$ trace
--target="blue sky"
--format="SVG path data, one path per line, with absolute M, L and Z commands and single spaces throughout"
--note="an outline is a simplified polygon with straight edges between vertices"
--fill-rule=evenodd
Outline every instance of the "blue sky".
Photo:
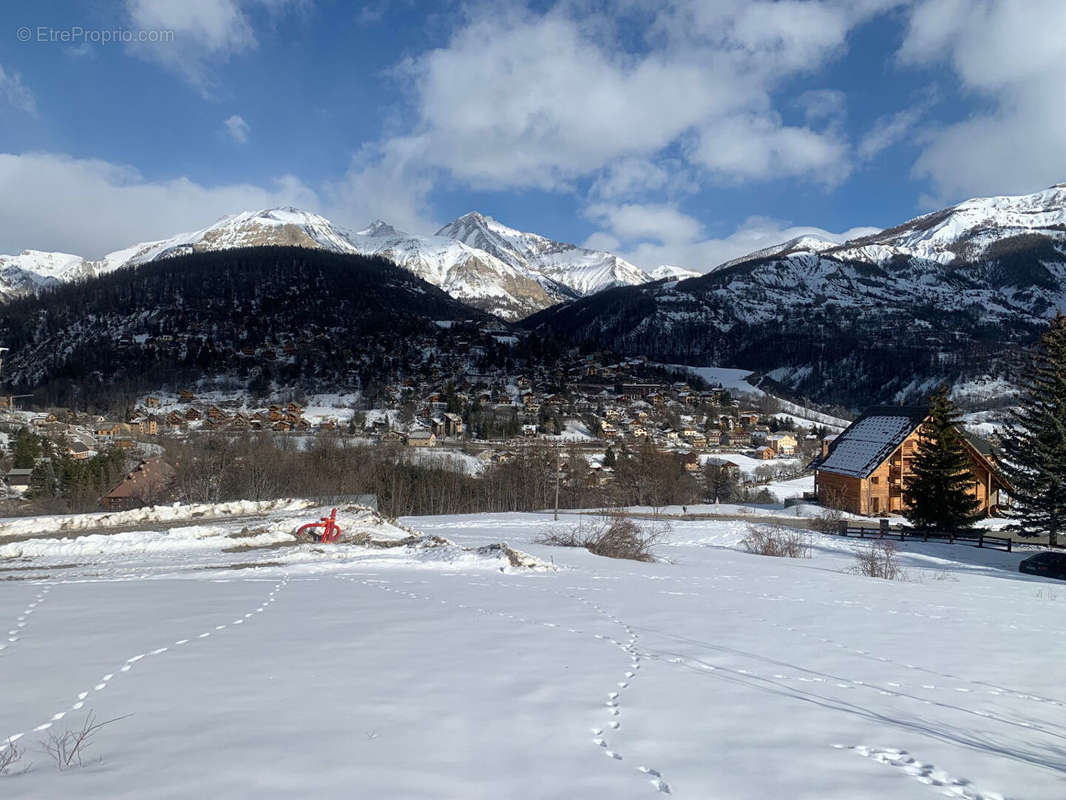
M 888 225 L 970 196 L 1029 192 L 1066 179 L 1066 113 L 1061 99 L 1066 76 L 1066 4 L 1055 0 L 852 0 L 721 0 L 501 3 L 342 2 L 335 0 L 94 0 L 5 4 L 0 10 L 0 250 L 60 250 L 95 257 L 131 243 L 205 226 L 226 213 L 286 204 L 310 208 L 354 229 L 377 217 L 422 234 L 475 208 L 517 228 L 616 251 L 648 269 L 666 262 L 702 269 L 810 229 L 842 236 Z M 163 36 L 160 42 L 102 41 L 107 36 Z

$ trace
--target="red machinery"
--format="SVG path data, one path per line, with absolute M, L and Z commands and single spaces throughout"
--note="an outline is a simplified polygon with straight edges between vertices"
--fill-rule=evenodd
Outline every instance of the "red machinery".
M 296 533 L 297 538 L 301 538 L 307 536 L 318 542 L 335 542 L 338 538 L 341 532 L 341 528 L 336 525 L 336 517 L 337 509 L 333 508 L 330 515 L 322 518 L 319 522 L 308 523 L 300 527 Z M 318 528 L 322 528 L 321 533 L 315 531 Z

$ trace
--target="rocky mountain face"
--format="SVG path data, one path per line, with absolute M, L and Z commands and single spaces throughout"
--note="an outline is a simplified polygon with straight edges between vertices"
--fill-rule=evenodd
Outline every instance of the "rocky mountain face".
M 94 260 L 68 254 L 26 251 L 16 256 L 0 256 L 0 299 L 7 299 L 69 281 L 181 255 L 257 246 L 295 246 L 344 253 L 384 257 L 471 306 L 512 321 L 559 302 L 583 296 L 609 286 L 646 282 L 650 276 L 612 254 L 584 249 L 508 228 L 475 212 L 460 218 L 432 237 L 403 232 L 380 220 L 357 232 L 346 231 L 320 215 L 292 208 L 279 208 L 233 215 L 202 229 L 153 242 L 139 243 Z M 482 227 L 489 237 L 476 234 Z
M 472 211 L 440 229 L 436 235 L 455 239 L 489 253 L 515 267 L 541 277 L 552 284 L 565 287 L 578 296 L 586 296 L 607 288 L 625 285 L 639 285 L 652 279 L 643 270 L 608 252 L 592 250 L 552 240 L 536 234 L 523 232 L 507 227 L 491 217 Z
M 1032 195 L 971 200 L 846 244 L 799 240 L 737 260 L 700 278 L 618 289 L 541 312 L 524 323 L 631 354 L 645 354 L 662 360 L 760 369 L 793 390 L 818 400 L 847 403 L 902 402 L 919 398 L 940 381 L 1011 375 L 1022 347 L 1033 340 L 1052 314 L 1066 310 L 1066 186 L 1060 185 Z

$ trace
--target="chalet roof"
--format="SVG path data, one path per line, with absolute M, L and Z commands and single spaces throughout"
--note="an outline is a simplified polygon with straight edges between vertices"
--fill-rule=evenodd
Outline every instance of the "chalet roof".
M 156 458 L 141 462 L 135 469 L 128 473 L 119 484 L 105 496 L 112 499 L 145 497 L 166 487 L 174 478 L 176 474 L 174 469 L 162 459 Z
M 33 468 L 13 468 L 7 472 L 7 481 L 10 486 L 28 486 L 30 482 L 30 478 L 33 471 Z
M 820 470 L 852 477 L 866 478 L 919 426 L 928 414 L 928 409 L 924 407 L 878 406 L 867 410 L 834 440 L 825 459 L 815 466 Z

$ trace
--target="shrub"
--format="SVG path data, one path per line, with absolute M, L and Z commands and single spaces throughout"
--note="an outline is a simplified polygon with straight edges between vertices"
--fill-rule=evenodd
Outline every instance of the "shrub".
M 840 523 L 844 517 L 843 512 L 837 509 L 828 508 L 822 511 L 820 515 L 812 519 L 810 523 L 812 529 L 825 534 L 835 534 L 839 532 L 840 528 Z
M 0 776 L 8 775 L 12 769 L 22 758 L 23 752 L 14 741 L 8 740 L 3 750 L 0 750 Z M 26 766 L 22 771 L 26 771 L 30 768 Z
M 904 573 L 898 562 L 896 548 L 891 542 L 885 541 L 873 542 L 868 548 L 859 551 L 856 555 L 855 571 L 861 575 L 889 580 L 900 580 L 904 579 Z
M 628 517 L 612 516 L 590 525 L 583 523 L 571 529 L 550 532 L 538 538 L 536 543 L 566 547 L 583 547 L 593 554 L 613 558 L 621 558 L 646 562 L 655 560 L 650 549 L 669 532 L 668 526 L 662 525 L 657 526 L 641 525 Z
M 800 558 L 809 558 L 811 554 L 811 547 L 809 537 L 798 530 L 761 525 L 749 525 L 747 534 L 741 543 L 747 552 L 757 554 L 777 557 Z
M 50 733 L 47 741 L 43 743 L 43 749 L 53 760 L 59 769 L 63 770 L 76 766 L 83 766 L 86 756 L 95 735 L 101 728 L 132 715 L 127 715 L 102 722 L 97 722 L 94 712 L 89 711 L 80 729 L 66 731 L 62 734 Z

